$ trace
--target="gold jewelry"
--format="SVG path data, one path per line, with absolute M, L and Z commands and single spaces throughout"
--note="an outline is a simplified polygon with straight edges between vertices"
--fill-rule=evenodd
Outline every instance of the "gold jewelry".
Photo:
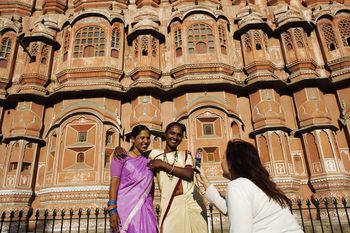
M 174 169 L 175 165 L 175 164 L 178 160 L 178 153 L 179 152 L 175 151 L 175 154 L 173 162 L 171 165 L 172 165 L 172 169 L 168 172 L 165 172 L 171 181 L 174 175 L 170 174 Z M 165 161 L 169 164 L 170 164 L 167 158 L 166 151 L 163 156 L 163 161 Z

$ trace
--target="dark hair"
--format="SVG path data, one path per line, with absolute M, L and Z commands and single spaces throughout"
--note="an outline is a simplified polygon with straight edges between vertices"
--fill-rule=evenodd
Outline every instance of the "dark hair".
M 268 172 L 262 164 L 260 160 L 258 152 L 254 145 L 242 140 L 232 140 L 228 142 L 226 152 L 226 158 L 232 175 L 236 177 L 242 177 L 246 178 L 250 180 L 261 189 L 268 197 L 273 199 L 283 207 L 287 204 L 291 204 L 289 198 L 280 190 L 274 182 L 270 180 L 270 176 Z
M 186 130 L 186 126 L 183 124 L 179 122 L 172 122 L 168 124 L 165 131 L 165 135 L 172 127 L 177 126 L 179 126 L 181 128 L 183 135 L 185 134 Z
M 140 131 L 147 130 L 149 132 L 150 132 L 149 128 L 147 126 L 143 125 L 138 125 L 134 126 L 132 130 L 130 135 L 131 135 L 132 138 L 134 138 L 140 134 L 142 132 Z M 129 150 L 129 151 L 133 150 L 134 146 L 133 144 L 130 149 Z

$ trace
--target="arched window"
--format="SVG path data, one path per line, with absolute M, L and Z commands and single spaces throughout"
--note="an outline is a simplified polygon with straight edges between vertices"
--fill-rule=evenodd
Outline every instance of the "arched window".
M 6 37 L 1 40 L 0 57 L 0 67 L 2 68 L 6 68 L 10 57 L 11 52 L 11 48 L 12 42 L 10 38 L 8 37 Z
M 67 31 L 66 32 L 64 35 L 64 39 L 63 54 L 63 61 L 66 61 L 68 56 L 69 47 L 70 41 L 70 33 L 71 32 Z
M 247 52 L 251 52 L 251 42 L 249 34 L 245 34 L 242 36 L 243 40 L 243 44 L 247 51 Z
M 287 50 L 291 50 L 293 49 L 291 35 L 289 31 L 286 31 L 282 33 L 282 37 L 287 49 Z
M 148 45 L 149 41 L 148 43 L 148 38 L 147 36 L 143 36 L 141 39 L 141 50 L 142 56 L 148 56 Z
M 214 38 L 213 36 L 211 27 L 209 25 L 202 23 L 198 24 L 194 24 L 189 27 L 188 32 L 188 45 L 189 53 L 192 54 L 196 53 L 198 54 L 209 53 L 213 53 L 214 51 Z
M 219 37 L 220 43 L 221 53 L 226 54 L 227 54 L 227 45 L 226 32 L 224 26 L 220 25 L 219 25 L 218 29 L 219 33 Z
M 134 53 L 135 57 L 137 57 L 139 52 L 139 38 L 136 38 L 134 41 Z
M 177 57 L 182 56 L 182 33 L 181 28 L 176 28 L 174 32 L 175 49 L 176 58 Z
M 345 46 L 350 47 L 350 20 L 341 20 L 339 23 L 339 30 L 341 35 L 343 46 Z
M 76 159 L 77 163 L 84 163 L 84 153 L 78 153 L 77 156 L 77 161 Z
M 157 41 L 157 39 L 153 38 L 152 39 L 152 56 L 155 57 L 156 57 L 158 48 Z
M 112 30 L 111 51 L 111 56 L 115 58 L 119 57 L 119 53 L 120 39 L 120 29 L 121 28 L 117 27 Z
M 337 49 L 337 43 L 334 32 L 332 25 L 328 23 L 321 26 L 321 31 L 324 39 L 326 43 L 326 45 L 329 51 L 333 51 Z
M 42 64 L 46 64 L 46 63 L 48 59 L 49 48 L 48 45 L 44 45 L 42 48 L 41 57 L 41 62 Z
M 30 63 L 35 62 L 36 62 L 36 59 L 38 55 L 39 45 L 38 43 L 33 43 L 31 47 L 31 52 L 30 50 L 31 58 Z
M 85 57 L 104 56 L 105 52 L 105 33 L 103 29 L 99 27 L 95 26 L 89 26 L 91 27 L 86 27 L 79 30 L 76 35 L 74 49 L 74 57 Z
M 258 31 L 254 31 L 253 37 L 254 39 L 256 50 L 262 50 L 262 42 L 261 33 Z
M 297 29 L 294 30 L 295 41 L 296 41 L 298 47 L 300 48 L 304 47 L 304 40 L 303 35 L 301 30 L 297 28 Z

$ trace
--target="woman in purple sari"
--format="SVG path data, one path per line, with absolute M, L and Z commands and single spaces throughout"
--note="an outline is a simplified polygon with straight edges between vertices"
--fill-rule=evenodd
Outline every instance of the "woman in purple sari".
M 110 216 L 110 220 L 111 232 L 119 233 L 157 233 L 157 221 L 153 207 L 153 190 L 154 186 L 153 177 L 153 172 L 147 167 L 148 159 L 143 154 L 147 149 L 150 143 L 150 131 L 145 125 L 138 125 L 133 128 L 131 134 L 132 147 L 131 147 L 127 156 L 122 159 L 112 159 L 111 164 L 111 180 L 108 205 L 108 212 Z

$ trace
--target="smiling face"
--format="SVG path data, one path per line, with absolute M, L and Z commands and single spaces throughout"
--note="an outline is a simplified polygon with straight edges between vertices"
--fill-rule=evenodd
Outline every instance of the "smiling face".
M 140 154 L 146 151 L 150 144 L 150 132 L 147 130 L 143 130 L 134 138 L 133 139 L 134 150 L 137 150 Z
M 165 138 L 166 136 L 166 149 L 165 149 L 167 152 L 176 150 L 178 146 L 181 142 L 183 138 L 183 133 L 184 133 L 182 129 L 179 125 L 173 125 L 166 133 Z

